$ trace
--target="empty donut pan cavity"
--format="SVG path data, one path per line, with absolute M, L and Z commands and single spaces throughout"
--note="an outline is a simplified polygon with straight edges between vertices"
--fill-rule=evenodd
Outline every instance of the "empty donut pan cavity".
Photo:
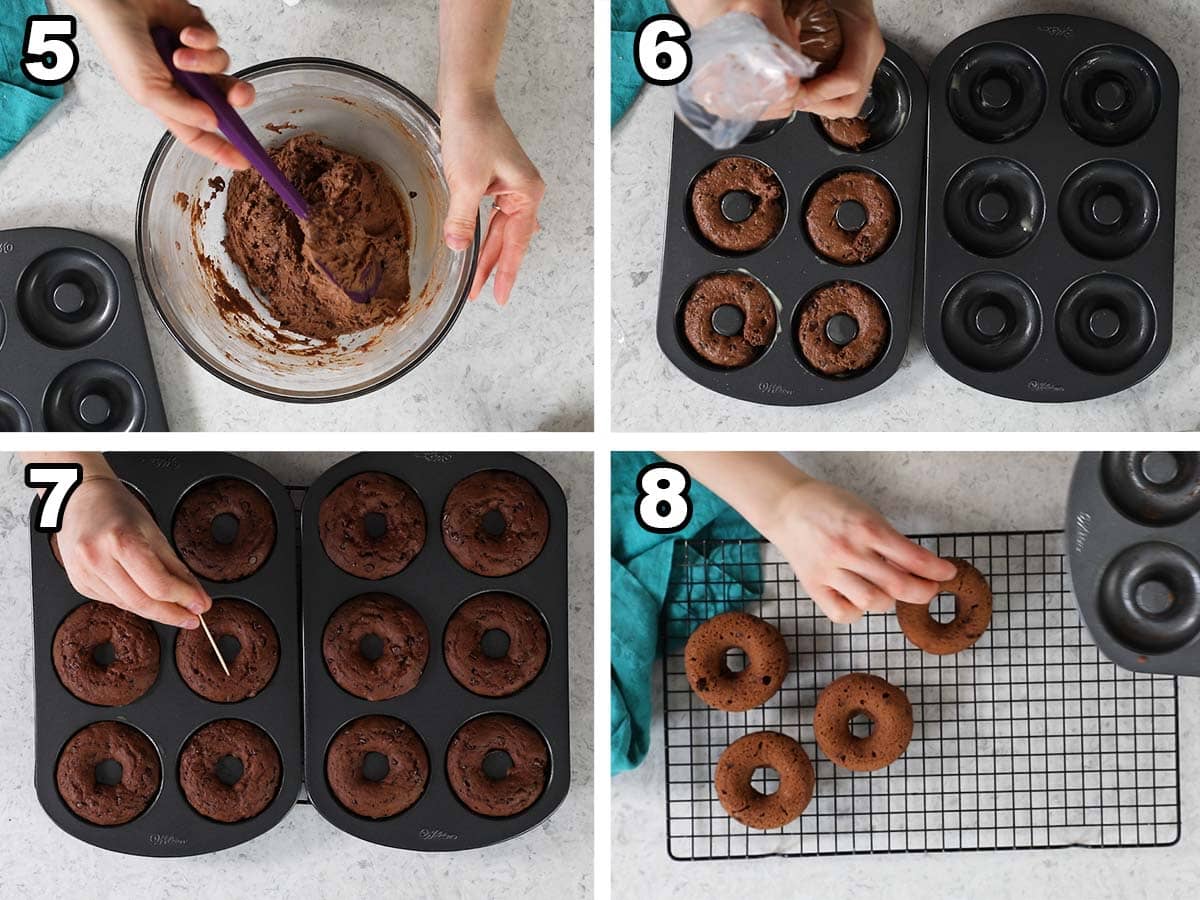
M 562 489 L 542 468 L 516 453 L 423 454 L 365 453 L 344 460 L 320 476 L 307 490 L 301 513 L 301 550 L 305 568 L 301 596 L 304 627 L 306 788 L 312 804 L 337 828 L 374 843 L 410 850 L 465 850 L 510 839 L 544 821 L 565 798 L 569 785 L 569 699 L 566 553 L 567 511 Z M 416 688 L 392 700 L 370 701 L 349 694 L 331 678 L 320 645 L 327 620 L 342 603 L 369 591 L 397 596 L 418 611 L 429 631 L 429 658 Z M 381 472 L 397 477 L 416 492 L 424 509 L 426 528 L 424 547 L 398 575 L 371 581 L 346 573 L 330 560 L 321 543 L 318 525 L 320 502 L 347 478 L 365 472 Z M 511 472 L 532 483 L 545 502 L 549 513 L 548 539 L 538 556 L 521 570 L 503 577 L 487 577 L 467 571 L 451 556 L 442 539 L 442 512 L 448 494 L 463 478 L 488 469 Z M 453 678 L 441 649 L 448 620 L 466 599 L 487 592 L 503 592 L 522 598 L 539 610 L 549 635 L 548 659 L 535 679 L 515 694 L 500 699 L 475 695 Z M 457 797 L 446 780 L 446 752 L 453 734 L 469 719 L 488 713 L 510 714 L 526 721 L 541 733 L 549 749 L 550 769 L 544 792 L 528 809 L 507 818 L 489 818 L 470 811 Z M 377 821 L 361 817 L 343 807 L 329 789 L 324 771 L 327 748 L 334 735 L 347 723 L 366 715 L 385 715 L 403 720 L 421 737 L 429 756 L 429 778 L 423 793 L 413 806 L 395 816 Z
M 164 431 L 167 425 L 132 272 L 123 255 L 113 245 L 82 232 L 53 228 L 21 228 L 0 231 L 0 431 Z
M 1070 490 L 1067 525 L 1071 574 L 1081 612 L 1094 641 L 1112 661 L 1130 670 L 1181 675 L 1200 675 L 1200 452 L 1128 452 L 1082 453 L 1076 467 Z
M 548 818 L 567 794 L 570 779 L 568 643 L 566 557 L 567 509 L 561 487 L 541 468 L 519 454 L 366 454 L 346 459 L 323 474 L 311 487 L 286 489 L 260 468 L 232 454 L 187 453 L 177 455 L 111 454 L 107 457 L 122 480 L 143 498 L 169 538 L 177 507 L 188 491 L 213 479 L 236 478 L 256 486 L 272 504 L 277 530 L 276 543 L 259 571 L 235 582 L 200 582 L 214 599 L 235 598 L 255 604 L 271 618 L 280 642 L 280 658 L 274 677 L 256 696 L 236 703 L 212 703 L 192 691 L 177 673 L 174 652 L 177 629 L 154 624 L 160 647 L 160 677 L 145 695 L 125 707 L 100 707 L 79 700 L 60 683 L 50 651 L 59 624 L 86 599 L 74 592 L 45 535 L 32 531 L 36 704 L 36 789 L 43 808 L 67 833 L 104 849 L 144 856 L 188 856 L 229 848 L 268 831 L 297 803 L 303 785 L 310 801 L 335 827 L 379 844 L 411 850 L 465 850 L 490 845 L 516 836 Z M 417 687 L 394 700 L 371 702 L 349 695 L 330 678 L 321 651 L 327 618 L 345 601 L 368 592 L 383 592 L 402 599 L 421 613 L 430 634 L 429 658 Z M 348 477 L 363 472 L 386 472 L 409 484 L 423 503 L 427 527 L 424 547 L 404 572 L 373 582 L 344 573 L 330 561 L 321 544 L 317 522 L 320 501 Z M 539 556 L 520 571 L 506 577 L 483 577 L 464 570 L 445 549 L 441 534 L 442 507 L 452 487 L 468 475 L 489 469 L 516 473 L 534 485 L 549 509 L 549 537 Z M 549 636 L 548 658 L 536 679 L 509 698 L 487 698 L 473 694 L 455 680 L 443 660 L 442 641 L 448 619 L 469 597 L 495 591 L 513 594 L 532 604 L 541 614 Z M 142 731 L 157 748 L 163 780 L 156 798 L 142 815 L 121 826 L 95 826 L 72 813 L 57 791 L 55 772 L 60 751 L 73 734 L 93 722 L 119 719 Z M 486 818 L 468 810 L 451 791 L 446 778 L 445 754 L 453 734 L 470 719 L 485 713 L 506 713 L 525 720 L 541 733 L 550 751 L 550 771 L 545 791 L 529 809 L 507 818 Z M 324 769 L 327 744 L 342 726 L 366 714 L 401 718 L 420 736 L 429 756 L 429 781 L 419 801 L 397 816 L 379 820 L 364 819 L 344 809 L 328 790 Z M 187 739 L 203 724 L 225 718 L 243 719 L 267 731 L 280 753 L 283 769 L 280 790 L 269 807 L 256 817 L 232 824 L 213 822 L 191 808 L 178 785 L 178 758 Z M 304 562 L 298 590 L 298 559 Z
M 844 400 L 869 391 L 890 378 L 900 366 L 908 342 L 920 235 L 922 160 L 925 152 L 927 103 L 924 77 L 905 52 L 888 42 L 886 59 L 877 73 L 865 112 L 873 137 L 857 152 L 832 143 L 816 118 L 800 112 L 787 121 L 761 124 L 740 147 L 718 152 L 680 123 L 675 124 L 665 247 L 657 325 L 658 341 L 670 361 L 691 379 L 712 390 L 742 400 L 782 406 L 804 406 Z M 771 168 L 784 190 L 785 220 L 775 237 L 759 251 L 737 254 L 715 248 L 698 230 L 691 210 L 691 190 L 696 178 L 724 157 L 751 157 Z M 721 368 L 696 355 L 683 334 L 682 308 L 697 283 L 706 276 L 730 271 L 749 273 L 767 289 L 775 303 L 777 326 L 773 340 L 750 363 L 739 368 Z M 821 256 L 811 243 L 804 223 L 808 199 L 821 184 L 840 174 L 856 170 L 878 175 L 891 192 L 899 213 L 896 233 L 883 253 L 863 264 L 843 265 Z M 799 351 L 797 331 L 802 306 L 819 289 L 841 280 L 859 284 L 883 303 L 889 322 L 889 337 L 875 364 L 847 376 L 821 374 L 807 363 Z M 738 310 L 723 306 L 713 314 L 717 333 L 738 332 Z M 834 317 L 826 333 L 839 345 L 858 329 L 850 317 Z M 736 208 L 740 197 L 731 191 L 721 209 L 734 222 L 746 214 Z M 854 232 L 862 223 L 852 221 L 853 204 L 843 204 L 837 212 L 848 215 L 844 229 Z
M 925 255 L 924 336 L 937 363 L 957 380 L 992 394 L 1031 401 L 1068 402 L 1109 395 L 1143 380 L 1163 362 L 1171 343 L 1178 89 L 1178 76 L 1168 56 L 1146 38 L 1114 24 L 1077 16 L 1041 15 L 1009 19 L 982 26 L 953 41 L 936 59 L 931 69 Z
M 160 661 L 158 678 L 148 692 L 126 706 L 104 708 L 75 698 L 62 684 L 55 669 L 51 650 L 57 629 L 67 615 L 88 600 L 73 590 L 45 535 L 31 531 L 35 686 L 35 783 L 39 801 L 52 820 L 70 835 L 104 849 L 135 855 L 163 857 L 190 856 L 229 848 L 258 836 L 277 824 L 298 799 L 303 777 L 301 704 L 300 622 L 296 604 L 296 533 L 294 505 L 286 490 L 265 471 L 239 457 L 217 453 L 165 455 L 121 453 L 107 456 L 117 475 L 144 498 L 158 525 L 170 539 L 176 507 L 191 489 L 214 478 L 236 478 L 254 485 L 269 500 L 278 530 L 275 545 L 260 569 L 246 578 L 226 583 L 200 582 L 213 599 L 236 598 L 256 605 L 271 619 L 280 643 L 280 658 L 274 676 L 256 696 L 234 703 L 216 703 L 199 696 L 181 679 L 175 660 L 177 629 L 152 622 L 159 643 Z M 141 731 L 156 748 L 161 766 L 161 785 L 156 797 L 140 816 L 121 826 L 98 826 L 78 817 L 61 797 L 56 786 L 56 765 L 63 747 L 74 734 L 91 723 L 118 719 Z M 203 725 L 218 719 L 240 719 L 258 726 L 270 736 L 280 754 L 282 773 L 280 788 L 270 805 L 256 817 L 233 823 L 220 823 L 204 817 L 189 805 L 179 785 L 179 756 L 189 737 Z

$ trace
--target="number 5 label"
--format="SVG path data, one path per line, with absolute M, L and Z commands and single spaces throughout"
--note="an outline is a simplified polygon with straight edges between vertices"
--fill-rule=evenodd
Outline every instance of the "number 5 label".
M 658 15 L 645 20 L 637 30 L 634 43 L 634 62 L 640 76 L 650 84 L 661 86 L 675 85 L 687 77 L 692 65 L 691 51 L 686 42 L 690 37 L 690 30 L 684 21 L 673 15 Z
M 656 463 L 643 468 L 638 477 L 638 497 L 635 507 L 635 516 L 640 526 L 646 530 L 660 534 L 674 533 L 686 526 L 691 519 L 693 510 L 689 492 L 691 482 L 688 473 L 682 468 L 669 463 Z
M 52 86 L 64 84 L 74 76 L 79 64 L 79 54 L 73 42 L 77 33 L 75 16 L 59 15 L 29 16 L 24 37 L 23 54 L 20 64 L 22 71 L 29 80 L 40 85 Z

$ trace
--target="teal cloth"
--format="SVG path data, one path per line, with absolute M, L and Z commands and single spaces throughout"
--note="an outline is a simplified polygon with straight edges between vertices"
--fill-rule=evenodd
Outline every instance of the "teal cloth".
M 649 17 L 670 12 L 664 0 L 611 0 L 611 125 L 615 126 L 632 104 L 645 83 L 637 70 L 634 60 L 634 39 L 638 26 Z
M 613 775 L 637 767 L 647 757 L 650 741 L 652 667 L 660 648 L 660 623 L 664 617 L 675 627 L 667 639 L 673 644 L 687 638 L 684 603 L 692 620 L 707 618 L 760 596 L 751 586 L 761 581 L 759 546 L 755 544 L 724 544 L 706 558 L 689 545 L 686 557 L 675 557 L 684 550 L 675 546 L 676 539 L 756 539 L 758 535 L 740 515 L 700 483 L 693 481 L 690 492 L 693 508 L 692 520 L 679 532 L 664 536 L 641 529 L 634 516 L 637 473 L 659 458 L 649 453 L 612 453 L 611 566 L 611 767 Z
M 6 155 L 44 116 L 63 95 L 63 86 L 41 86 L 29 81 L 20 68 L 26 23 L 29 16 L 48 14 L 44 0 L 0 0 L 0 158 Z

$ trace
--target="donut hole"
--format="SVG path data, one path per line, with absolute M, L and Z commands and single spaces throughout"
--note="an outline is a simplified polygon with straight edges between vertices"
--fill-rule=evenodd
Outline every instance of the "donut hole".
M 364 531 L 369 538 L 373 540 L 381 540 L 387 533 L 387 519 L 384 514 L 377 512 L 369 512 L 364 515 L 363 520 Z
M 214 771 L 218 780 L 227 787 L 234 787 L 244 774 L 244 764 L 238 757 L 227 754 L 218 759 Z
M 116 652 L 115 648 L 111 642 L 106 641 L 97 645 L 93 650 L 91 656 L 93 661 L 102 668 L 106 668 L 116 660 Z
M 489 751 L 483 758 L 482 767 L 484 774 L 493 781 L 500 781 L 506 778 L 514 765 L 514 761 L 506 751 L 497 749 Z
M 121 783 L 124 772 L 122 764 L 113 758 L 105 758 L 96 765 L 94 771 L 95 780 L 98 785 L 115 786 Z
M 230 546 L 236 541 L 241 522 L 235 515 L 228 513 L 223 513 L 216 516 L 212 521 L 210 529 L 213 540 L 220 545 Z
M 358 649 L 361 656 L 370 662 L 374 662 L 380 659 L 383 655 L 385 647 L 384 640 L 379 635 L 372 633 L 367 633 L 361 638 L 358 645 Z
M 492 628 L 485 631 L 480 640 L 480 649 L 488 659 L 500 659 L 508 655 L 510 644 L 510 637 L 504 630 L 497 628 Z
M 486 512 L 481 521 L 482 527 L 485 533 L 494 538 L 499 538 L 504 534 L 507 529 L 507 523 L 503 514 L 499 509 L 491 509 Z
M 866 712 L 861 710 L 854 713 L 849 719 L 847 724 L 848 730 L 851 736 L 856 739 L 862 740 L 870 737 L 873 732 L 875 723 L 873 718 Z
M 776 793 L 780 787 L 780 776 L 778 771 L 770 766 L 758 766 L 751 774 L 750 783 L 753 790 L 761 796 L 770 796 Z
M 953 594 L 945 593 L 940 593 L 929 603 L 929 615 L 932 620 L 942 624 L 946 624 L 954 620 L 957 615 L 956 605 L 957 601 Z
M 734 647 L 726 651 L 723 664 L 726 671 L 730 674 L 735 675 L 740 673 L 745 670 L 747 663 L 747 657 L 744 651 L 739 648 Z
M 368 751 L 363 757 L 361 768 L 362 777 L 369 782 L 375 783 L 383 781 L 390 772 L 390 763 L 388 758 L 385 754 L 374 751 Z
M 243 648 L 241 643 L 237 637 L 231 634 L 214 635 L 221 658 L 225 661 L 226 665 L 231 665 Z

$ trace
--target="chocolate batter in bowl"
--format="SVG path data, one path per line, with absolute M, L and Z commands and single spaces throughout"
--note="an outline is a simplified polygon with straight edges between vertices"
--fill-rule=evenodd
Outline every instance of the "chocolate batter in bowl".
M 327 146 L 362 159 L 395 189 L 408 223 L 408 302 L 388 297 L 370 310 L 345 307 L 335 313 L 330 327 L 312 327 L 313 321 L 293 320 L 294 329 L 278 318 L 272 299 L 247 281 L 246 273 L 228 251 L 226 214 L 233 174 L 196 155 L 167 134 L 156 150 L 146 173 L 138 210 L 137 242 L 143 280 L 162 319 L 187 353 L 220 378 L 250 392 L 279 400 L 315 402 L 345 399 L 374 390 L 405 374 L 429 354 L 447 333 L 463 304 L 474 270 L 479 236 L 469 250 L 455 253 L 446 247 L 441 234 L 450 199 L 440 158 L 437 116 L 414 95 L 382 75 L 346 62 L 322 59 L 287 59 L 266 63 L 237 74 L 256 86 L 257 102 L 242 114 L 261 142 L 271 151 L 302 135 L 315 135 Z

